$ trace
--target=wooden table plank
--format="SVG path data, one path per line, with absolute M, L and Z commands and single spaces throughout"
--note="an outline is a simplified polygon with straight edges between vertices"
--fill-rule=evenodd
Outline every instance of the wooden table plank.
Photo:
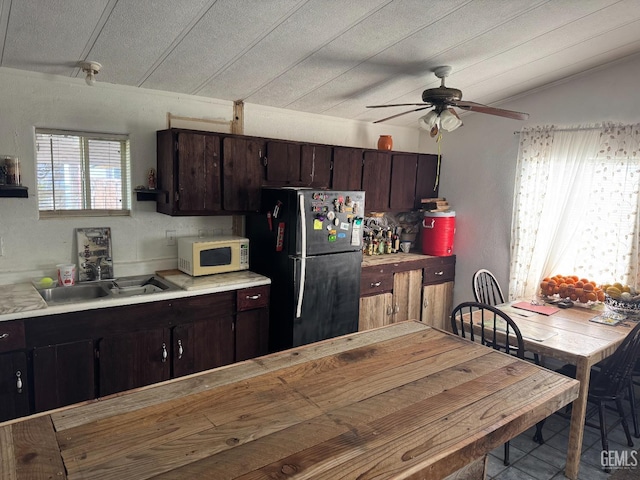
M 40 416 L 21 422 L 16 422 L 0 428 L 0 479 L 66 479 L 65 470 L 55 438 L 55 433 L 51 419 L 47 416 Z
M 159 479 L 212 478 L 216 480 L 262 478 L 308 478 L 320 479 L 413 478 L 430 471 L 430 478 L 443 478 L 461 467 L 486 455 L 489 451 L 572 400 L 577 394 L 577 382 L 523 361 L 416 322 L 410 322 L 333 339 L 122 395 L 104 401 L 108 408 L 97 402 L 37 417 L 59 428 L 56 434 L 28 447 L 28 452 L 17 453 L 18 442 L 11 436 L 1 451 L 14 459 L 59 450 L 70 479 Z M 0 435 L 8 436 L 6 428 L 29 424 L 34 418 L 0 428 Z M 16 480 L 32 477 L 16 474 Z

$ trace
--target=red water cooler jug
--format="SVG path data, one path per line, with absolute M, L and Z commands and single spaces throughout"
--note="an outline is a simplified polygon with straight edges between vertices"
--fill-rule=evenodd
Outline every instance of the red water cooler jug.
M 455 229 L 455 211 L 447 211 L 445 212 L 425 212 L 422 224 L 421 234 L 422 240 L 422 251 L 424 255 L 441 256 L 446 256 L 453 255 L 453 249 Z

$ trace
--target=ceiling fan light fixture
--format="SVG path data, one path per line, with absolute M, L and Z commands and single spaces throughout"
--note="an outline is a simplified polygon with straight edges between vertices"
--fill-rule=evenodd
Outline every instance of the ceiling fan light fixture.
M 428 131 L 432 131 L 433 127 L 437 125 L 438 121 L 438 112 L 432 110 L 423 116 L 419 120 L 419 126 Z
M 440 127 L 446 131 L 450 132 L 458 128 L 462 125 L 462 122 L 455 112 L 451 109 L 444 109 L 440 114 Z
M 102 67 L 101 63 L 90 61 L 80 62 L 80 66 L 83 72 L 86 74 L 85 81 L 87 85 L 91 86 L 95 85 L 96 81 L 95 76 L 98 74 Z

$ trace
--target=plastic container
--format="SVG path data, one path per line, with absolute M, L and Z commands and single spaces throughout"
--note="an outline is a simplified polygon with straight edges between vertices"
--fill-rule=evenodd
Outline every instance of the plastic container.
M 4 158 L 5 174 L 5 183 L 8 185 L 21 185 L 20 168 L 19 158 L 11 156 L 7 156 Z
M 58 284 L 64 286 L 72 286 L 75 284 L 76 264 L 57 264 L 58 280 Z
M 424 216 L 421 229 L 422 245 L 422 253 L 426 255 L 439 256 L 448 256 L 453 255 L 454 238 L 455 230 L 455 211 L 447 211 L 445 212 L 424 212 Z

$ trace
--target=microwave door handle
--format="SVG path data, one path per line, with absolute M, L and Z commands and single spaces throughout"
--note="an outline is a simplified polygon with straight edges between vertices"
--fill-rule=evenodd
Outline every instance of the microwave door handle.
M 302 257 L 300 260 L 300 280 L 297 303 L 296 308 L 296 318 L 301 318 L 301 312 L 304 295 L 305 284 L 306 274 L 306 258 Z

